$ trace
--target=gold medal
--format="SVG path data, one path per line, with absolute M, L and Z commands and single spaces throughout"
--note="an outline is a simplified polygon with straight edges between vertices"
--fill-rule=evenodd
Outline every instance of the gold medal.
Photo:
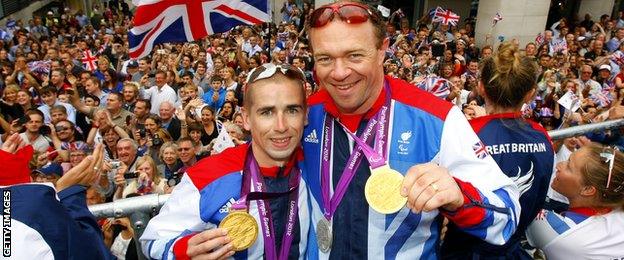
M 365 185 L 365 197 L 370 207 L 382 214 L 391 214 L 397 212 L 403 208 L 407 201 L 406 197 L 401 196 L 400 192 L 401 186 L 404 176 L 395 170 L 391 169 L 388 165 L 384 165 L 375 169 L 371 170 L 371 175 L 368 179 Z
M 241 251 L 246 249 L 252 246 L 256 240 L 258 233 L 258 226 L 255 219 L 250 214 L 245 211 L 232 211 L 230 208 L 230 213 L 223 219 L 219 225 L 219 228 L 225 228 L 228 232 L 228 236 L 231 238 L 234 251 Z

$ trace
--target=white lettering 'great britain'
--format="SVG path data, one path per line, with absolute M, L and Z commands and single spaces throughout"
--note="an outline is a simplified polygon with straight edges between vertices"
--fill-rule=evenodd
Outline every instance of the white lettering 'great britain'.
M 493 155 L 497 154 L 514 153 L 534 153 L 545 152 L 547 151 L 546 144 L 542 143 L 505 143 L 507 144 L 491 145 L 486 146 L 486 150 L 487 150 L 489 154 Z

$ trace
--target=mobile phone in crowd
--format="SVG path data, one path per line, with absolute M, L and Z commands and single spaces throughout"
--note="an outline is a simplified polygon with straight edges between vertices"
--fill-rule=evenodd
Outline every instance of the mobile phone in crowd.
M 124 174 L 124 179 L 133 179 L 138 178 L 138 172 L 129 172 Z

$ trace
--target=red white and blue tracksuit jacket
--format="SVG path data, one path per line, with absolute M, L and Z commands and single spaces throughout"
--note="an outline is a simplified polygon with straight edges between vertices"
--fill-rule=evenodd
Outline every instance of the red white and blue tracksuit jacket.
M 554 150 L 549 136 L 544 128 L 535 122 L 523 119 L 520 113 L 504 113 L 484 116 L 470 120 L 471 126 L 486 146 L 486 149 L 499 166 L 503 172 L 513 180 L 520 190 L 520 201 L 522 210 L 516 231 L 508 243 L 501 246 L 488 244 L 482 241 L 476 240 L 450 225 L 442 250 L 445 258 L 451 258 L 463 259 L 475 257 L 493 259 L 526 259 L 531 258 L 520 246 L 520 242 L 523 237 L 528 226 L 543 207 L 549 186 L 554 167 Z
M 161 209 L 158 215 L 151 219 L 140 240 L 145 254 L 151 258 L 158 259 L 187 259 L 186 253 L 188 241 L 192 236 L 205 230 L 217 227 L 223 218 L 227 216 L 230 206 L 240 198 L 244 164 L 249 145 L 245 144 L 228 149 L 219 154 L 205 158 L 189 169 L 175 188 L 167 202 Z M 299 183 L 298 212 L 298 219 L 295 226 L 295 233 L 288 259 L 302 259 L 306 256 L 308 229 L 310 225 L 309 221 L 308 198 L 305 181 Z M 273 225 L 275 229 L 277 247 L 278 251 L 286 219 L 288 195 L 274 199 L 269 202 L 273 218 Z M 289 172 L 288 169 L 271 168 L 267 169 L 261 168 L 268 191 L 273 192 L 288 190 L 288 178 L 273 178 L 278 175 L 278 171 Z M 249 249 L 236 253 L 233 257 L 237 259 L 262 259 L 264 255 L 264 243 L 262 235 L 262 230 L 259 225 L 259 233 L 256 241 Z M 249 201 L 249 213 L 260 223 L 256 201 Z M 302 170 L 302 151 L 298 148 L 293 160 Z
M 324 138 L 323 130 L 326 113 L 330 113 L 352 130 L 356 128 L 359 136 L 367 122 L 384 104 L 386 95 L 384 90 L 369 113 L 363 116 L 340 116 L 327 91 L 322 90 L 309 99 L 309 122 L 304 131 L 305 170 L 303 174 L 311 194 L 312 229 L 311 227 L 308 255 L 312 258 L 329 259 L 436 259 L 441 213 L 459 226 L 462 230 L 491 243 L 504 244 L 515 231 L 520 213 L 517 187 L 501 171 L 478 138 L 459 109 L 451 104 L 417 88 L 403 81 L 386 77 L 390 87 L 391 103 L 387 155 L 390 167 L 404 174 L 413 165 L 430 162 L 434 162 L 448 169 L 463 191 L 465 206 L 454 212 L 441 212 L 437 210 L 415 214 L 405 207 L 397 213 L 384 215 L 369 208 L 364 195 L 364 185 L 370 174 L 368 162 L 363 159 L 332 219 L 333 239 L 332 250 L 327 254 L 320 252 L 316 240 L 315 226 L 323 216 L 320 179 L 322 146 Z M 333 192 L 354 144 L 341 127 L 334 127 L 330 169 Z

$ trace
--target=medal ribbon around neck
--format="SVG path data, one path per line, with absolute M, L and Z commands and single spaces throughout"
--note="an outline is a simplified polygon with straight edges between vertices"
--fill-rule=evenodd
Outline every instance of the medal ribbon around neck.
M 256 200 L 261 223 L 260 225 L 263 231 L 264 247 L 266 259 L 273 260 L 283 260 L 287 259 L 293 240 L 296 221 L 298 213 L 298 192 L 301 176 L 300 169 L 295 165 L 291 170 L 288 177 L 289 179 L 288 183 L 289 189 L 284 192 L 266 192 L 266 186 L 264 181 L 260 174 L 258 163 L 253 156 L 252 150 L 250 145 L 247 154 L 243 176 L 243 183 L 241 191 L 241 198 L 231 205 L 231 210 L 243 210 L 247 212 L 249 201 Z M 289 194 L 288 207 L 288 215 L 286 225 L 282 239 L 282 243 L 279 254 L 277 255 L 274 230 L 271 211 L 267 200 L 283 196 Z M 252 183 L 254 186 L 254 192 L 250 192 Z
M 385 103 L 376 114 L 376 115 L 369 120 L 364 131 L 360 137 L 358 137 L 343 126 L 344 131 L 352 137 L 357 144 L 349 158 L 332 196 L 330 198 L 330 165 L 331 141 L 333 135 L 334 119 L 327 115 L 325 119 L 324 132 L 324 137 L 322 151 L 321 178 L 321 191 L 324 209 L 324 216 L 327 220 L 331 220 L 336 209 L 342 199 L 362 160 L 362 154 L 366 156 L 372 169 L 386 165 L 386 160 L 385 156 L 387 148 L 386 144 L 388 134 L 390 107 L 390 101 L 391 99 L 388 82 L 384 82 L 384 89 L 386 92 L 386 98 Z M 374 129 L 375 127 L 376 132 L 374 144 L 374 149 L 367 145 Z

